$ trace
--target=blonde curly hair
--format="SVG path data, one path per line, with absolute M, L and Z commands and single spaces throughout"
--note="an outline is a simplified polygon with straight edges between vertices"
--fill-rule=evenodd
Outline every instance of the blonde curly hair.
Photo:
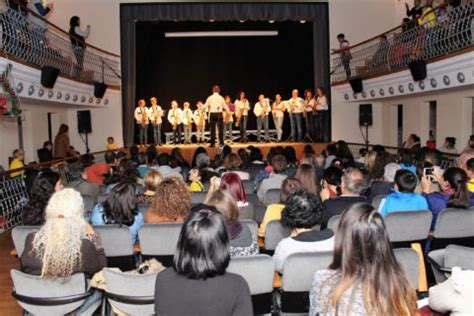
M 148 211 L 153 213 L 157 216 L 167 218 L 171 220 L 175 220 L 179 218 L 184 218 L 190 214 L 191 195 L 185 184 L 181 179 L 174 177 L 170 177 L 165 179 L 158 185 L 155 196 L 155 199 L 151 207 Z

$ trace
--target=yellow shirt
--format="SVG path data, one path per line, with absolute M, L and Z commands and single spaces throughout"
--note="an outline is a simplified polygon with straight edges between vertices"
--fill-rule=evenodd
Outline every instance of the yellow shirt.
M 197 182 L 192 182 L 188 187 L 190 192 L 203 192 L 205 188 L 204 189 L 204 185 L 199 181 L 195 181 Z
M 263 219 L 258 232 L 259 237 L 264 237 L 265 235 L 266 227 L 269 222 L 273 220 L 281 220 L 281 213 L 285 206 L 284 204 L 272 204 L 267 206 L 267 208 Z
M 10 165 L 9 169 L 11 170 L 21 168 L 25 167 L 24 166 L 23 162 L 21 160 L 13 159 Z M 24 174 L 24 170 L 16 172 L 10 174 L 11 178 L 16 177 Z
M 108 143 L 106 147 L 106 150 L 117 150 L 118 148 L 118 146 L 114 143 L 110 144 Z
M 469 179 L 469 181 L 467 183 L 468 190 L 473 193 L 474 193 L 474 179 Z

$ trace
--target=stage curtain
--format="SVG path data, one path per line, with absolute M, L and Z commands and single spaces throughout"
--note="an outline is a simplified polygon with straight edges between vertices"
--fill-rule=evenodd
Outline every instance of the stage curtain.
M 305 20 L 314 22 L 315 68 L 315 84 L 329 88 L 329 82 L 328 69 L 329 65 L 328 16 L 328 8 L 327 3 L 310 2 L 302 3 L 235 3 L 159 3 L 137 4 L 121 4 L 121 49 L 122 71 L 122 99 L 124 143 L 127 147 L 133 144 L 134 128 L 133 110 L 136 104 L 134 87 L 136 83 L 135 68 L 135 51 L 136 21 L 201 21 L 206 22 L 210 20 L 221 21 L 266 21 L 270 20 L 279 21 L 298 21 Z

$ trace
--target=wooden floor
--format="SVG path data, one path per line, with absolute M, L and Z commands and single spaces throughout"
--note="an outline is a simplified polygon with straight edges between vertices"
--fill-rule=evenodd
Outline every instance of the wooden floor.
M 10 255 L 10 251 L 14 248 L 12 240 L 10 231 L 4 233 L 0 234 L 0 296 L 1 294 L 0 303 L 0 315 L 4 316 L 15 315 L 22 315 L 22 310 L 14 299 L 11 295 L 12 289 L 12 282 L 10 276 L 10 269 L 19 269 L 19 262 L 17 258 Z

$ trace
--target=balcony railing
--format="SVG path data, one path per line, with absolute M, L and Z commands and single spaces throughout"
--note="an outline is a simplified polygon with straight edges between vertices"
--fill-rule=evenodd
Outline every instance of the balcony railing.
M 103 81 L 110 86 L 120 86 L 120 56 L 108 52 L 83 42 L 79 39 L 74 39 L 84 45 L 71 45 L 71 37 L 68 33 L 34 13 L 23 7 L 17 11 L 0 2 L 0 54 L 5 57 L 36 66 L 51 66 L 59 69 L 62 76 L 88 83 Z
M 333 53 L 331 79 L 333 85 L 357 78 L 366 79 L 386 74 L 407 68 L 410 62 L 417 60 L 429 61 L 435 58 L 473 47 L 473 40 L 472 35 L 474 30 L 473 17 L 473 3 L 469 0 L 467 3 L 454 8 L 449 12 L 444 13 L 439 8 L 433 11 L 435 20 L 430 20 L 433 15 L 425 16 L 428 23 L 421 25 L 408 24 L 397 27 L 387 32 L 341 51 Z

